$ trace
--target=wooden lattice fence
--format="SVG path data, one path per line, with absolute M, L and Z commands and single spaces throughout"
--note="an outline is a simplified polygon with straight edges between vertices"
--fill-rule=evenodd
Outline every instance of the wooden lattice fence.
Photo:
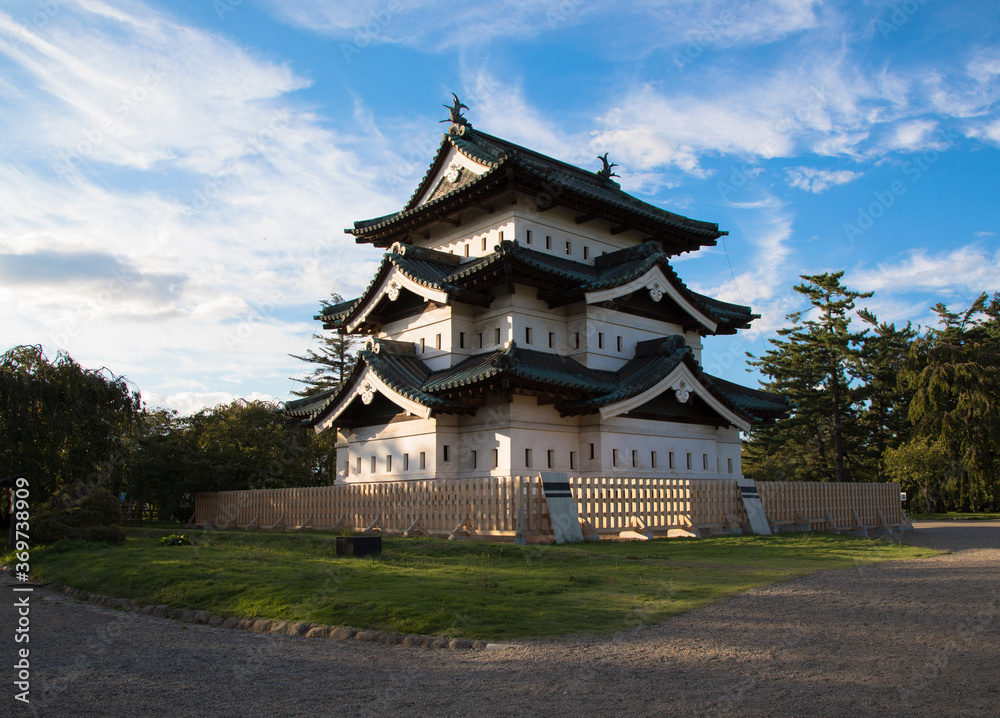
M 361 483 L 328 487 L 298 488 L 197 494 L 193 525 L 220 528 L 320 528 L 404 534 L 472 535 L 513 538 L 518 532 L 543 539 L 553 534 L 539 477 L 497 477 L 481 479 Z M 569 479 L 585 532 L 606 535 L 638 530 L 646 535 L 701 534 L 746 528 L 748 520 L 736 481 L 725 480 L 573 477 Z M 774 530 L 865 530 L 895 528 L 908 523 L 900 505 L 898 484 L 860 484 L 809 482 L 761 482 L 757 485 L 768 520 Z

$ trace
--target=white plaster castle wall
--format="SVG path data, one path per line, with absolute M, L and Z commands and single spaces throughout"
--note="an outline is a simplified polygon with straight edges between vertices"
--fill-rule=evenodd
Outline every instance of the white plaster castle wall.
M 509 240 L 543 253 L 568 258 L 592 265 L 596 257 L 642 243 L 644 235 L 630 230 L 618 235 L 609 235 L 609 222 L 598 219 L 579 225 L 575 223 L 577 212 L 556 208 L 544 213 L 537 212 L 532 198 L 519 197 L 516 206 L 493 201 L 493 214 L 465 211 L 462 215 L 462 223 L 458 228 L 437 225 L 430 229 L 431 239 L 421 242 L 421 246 L 473 259 L 491 254 L 500 241 Z
M 576 476 L 631 477 L 728 478 L 740 475 L 740 437 L 737 429 L 617 417 L 605 420 L 592 416 L 562 418 L 551 405 L 538 405 L 534 397 L 514 395 L 510 403 L 498 396 L 491 397 L 475 416 L 442 416 L 435 419 L 396 420 L 386 425 L 339 432 L 337 478 L 339 483 L 526 475 L 549 470 L 566 472 Z

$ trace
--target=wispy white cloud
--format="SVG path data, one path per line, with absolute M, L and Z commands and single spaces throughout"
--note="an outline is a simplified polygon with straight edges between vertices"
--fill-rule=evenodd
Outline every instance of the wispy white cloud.
M 225 390 L 226 385 L 284 380 L 299 364 L 275 346 L 295 351 L 309 342 L 311 307 L 334 288 L 348 295 L 361 292 L 372 270 L 365 250 L 344 251 L 353 244 L 341 231 L 359 217 L 384 214 L 411 180 L 383 168 L 402 166 L 402 157 L 372 135 L 337 131 L 291 97 L 309 82 L 282 65 L 254 55 L 224 37 L 189 27 L 139 3 L 86 2 L 60 6 L 59 22 L 28 29 L 2 11 L 0 35 L 0 67 L 6 68 L 3 94 L 14 102 L 0 106 L 0 276 L 0 301 L 26 318 L 6 323 L 5 342 L 41 344 L 70 351 L 77 360 L 115 355 L 120 365 L 112 368 L 135 379 L 145 390 L 168 399 L 186 374 L 203 378 L 191 391 Z M 204 385 L 209 376 L 221 386 Z
M 827 170 L 805 167 L 795 167 L 786 169 L 789 185 L 809 192 L 820 193 L 834 186 L 844 184 L 861 177 L 864 173 L 846 170 Z
M 493 40 L 510 39 L 524 40 L 592 22 L 608 29 L 629 27 L 627 36 L 617 32 L 607 34 L 607 51 L 645 52 L 653 48 L 718 45 L 725 46 L 766 43 L 818 25 L 818 0 L 764 0 L 751 4 L 737 0 L 644 0 L 626 5 L 606 0 L 508 0 L 500 4 L 467 3 L 460 5 L 444 0 L 389 0 L 377 4 L 356 0 L 331 3 L 320 0 L 266 0 L 275 17 L 294 26 L 329 35 L 344 43 L 342 50 L 346 59 L 374 44 L 401 44 L 433 51 L 452 46 L 475 47 Z
M 939 294 L 965 294 L 997 289 L 1000 276 L 1000 251 L 975 244 L 944 252 L 935 252 L 925 249 L 915 249 L 898 261 L 880 263 L 874 268 L 867 269 L 862 267 L 853 270 L 845 276 L 845 283 L 862 291 L 874 291 L 878 293 L 907 293 L 917 291 L 927 291 Z

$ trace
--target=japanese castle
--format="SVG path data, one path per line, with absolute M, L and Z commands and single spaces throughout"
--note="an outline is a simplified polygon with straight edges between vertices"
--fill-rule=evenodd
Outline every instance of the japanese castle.
M 284 413 L 320 431 L 337 431 L 337 483 L 523 475 L 552 470 L 576 476 L 726 478 L 740 477 L 741 431 L 787 413 L 788 400 L 715 377 L 702 370 L 702 338 L 735 333 L 759 317 L 748 307 L 726 303 L 691 291 L 674 272 L 669 258 L 715 244 L 723 233 L 716 224 L 689 219 L 645 203 L 622 191 L 605 154 L 597 171 L 587 171 L 472 128 L 457 97 L 450 108 L 450 127 L 425 175 L 403 210 L 357 223 L 348 231 L 357 241 L 386 249 L 378 270 L 361 297 L 325 308 L 317 318 L 327 330 L 368 337 L 342 389 L 287 403 Z

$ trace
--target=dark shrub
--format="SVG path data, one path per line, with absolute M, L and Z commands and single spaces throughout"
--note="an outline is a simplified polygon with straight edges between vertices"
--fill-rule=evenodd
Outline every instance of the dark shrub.
M 55 501 L 41 505 L 32 522 L 33 536 L 35 544 L 51 544 L 62 539 L 117 543 L 123 543 L 125 536 L 120 526 L 121 520 L 120 504 L 110 491 L 99 487 L 85 496 L 72 505 L 66 506 Z

